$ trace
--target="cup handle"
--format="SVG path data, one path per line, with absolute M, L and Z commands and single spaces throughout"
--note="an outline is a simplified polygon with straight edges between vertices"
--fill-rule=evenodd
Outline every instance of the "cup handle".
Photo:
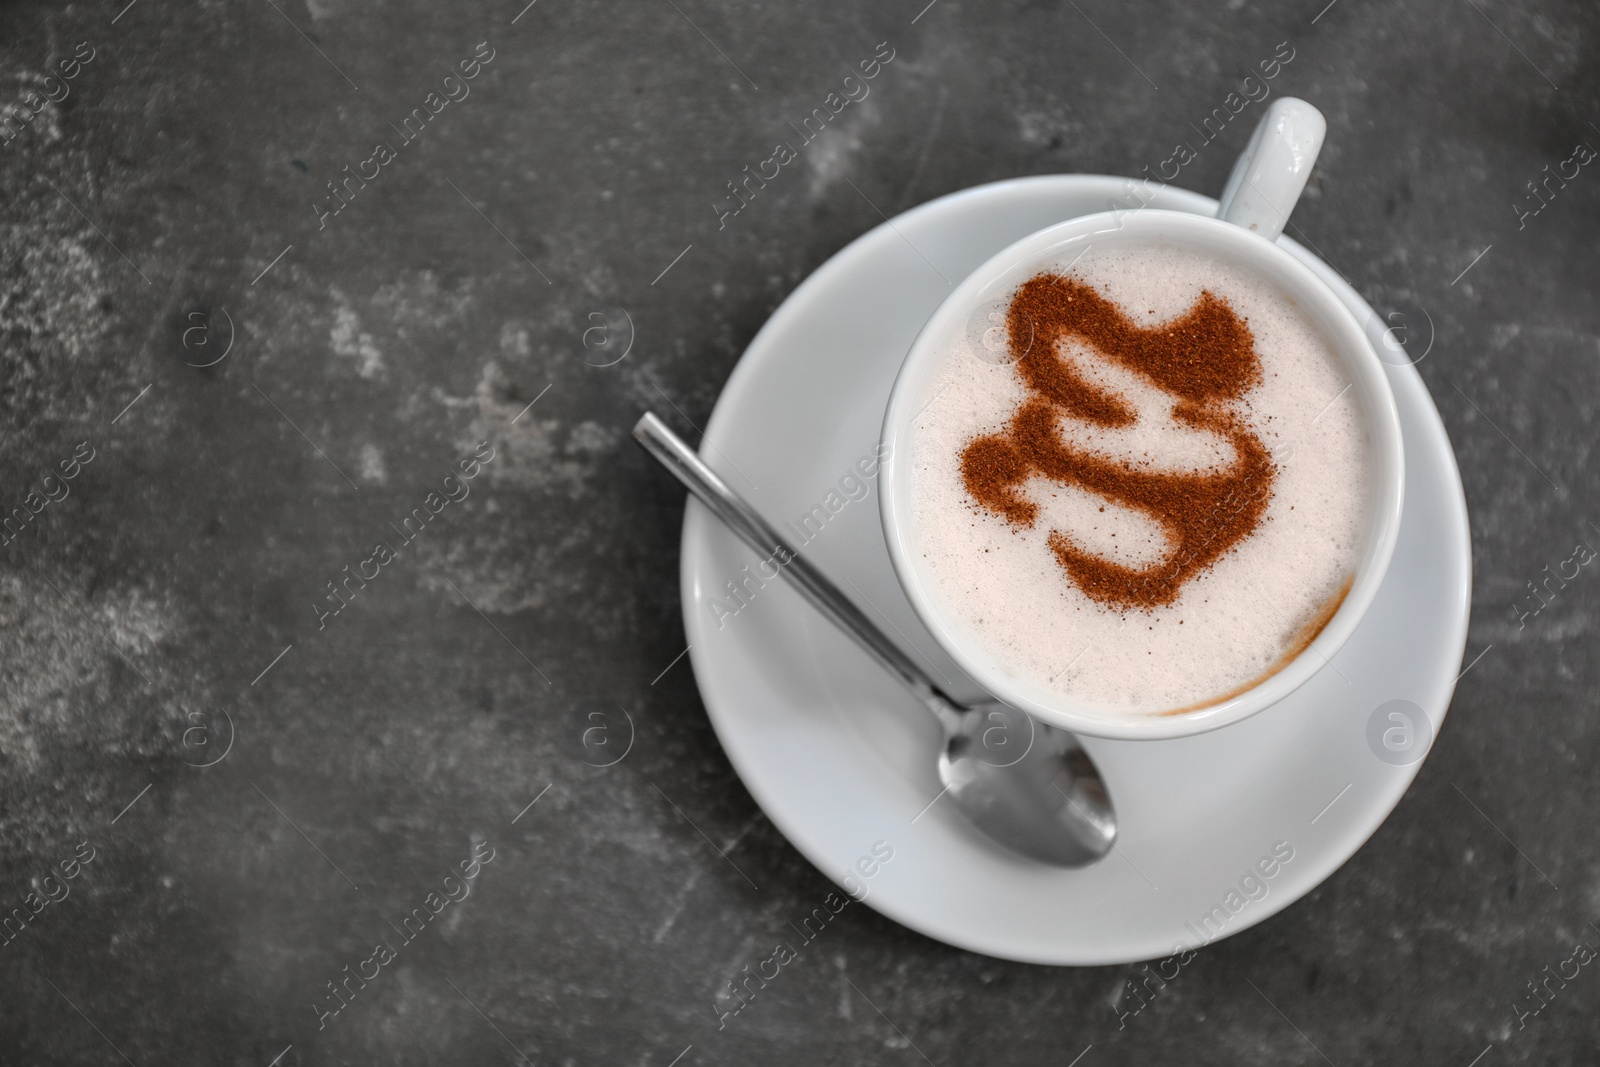
M 1271 241 L 1280 235 L 1308 179 L 1326 134 L 1326 120 L 1318 109 L 1302 99 L 1287 97 L 1275 100 L 1257 126 L 1246 149 L 1239 158 L 1222 193 L 1216 218 L 1247 229 Z

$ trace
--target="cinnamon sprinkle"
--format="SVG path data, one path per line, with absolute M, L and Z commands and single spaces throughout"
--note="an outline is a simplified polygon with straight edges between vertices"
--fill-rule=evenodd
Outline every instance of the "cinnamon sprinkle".
M 1002 433 L 974 438 L 961 452 L 961 472 L 967 490 L 981 505 L 1017 527 L 1032 527 L 1039 509 L 1018 491 L 1036 473 L 1063 484 L 1074 484 L 1151 516 L 1165 528 L 1175 549 L 1166 560 L 1142 569 L 1129 568 L 1083 551 L 1064 532 L 1051 530 L 1046 542 L 1069 577 L 1094 601 L 1118 610 L 1147 609 L 1173 604 L 1184 585 L 1257 529 L 1271 499 L 1277 469 L 1267 449 L 1231 405 L 1263 380 L 1252 332 L 1227 301 L 1206 290 L 1183 316 L 1151 328 L 1138 327 L 1120 308 L 1082 280 L 1043 272 L 1021 285 L 1008 307 L 1006 326 L 1016 369 L 1028 393 Z M 1056 351 L 1059 341 L 1077 336 L 1111 362 L 1131 370 L 1177 398 L 1173 418 L 1195 429 L 1216 433 L 1232 443 L 1237 460 L 1221 472 L 1182 473 L 1139 470 L 1068 446 L 1059 433 L 1059 419 L 1067 414 L 1104 427 L 1130 426 L 1137 416 L 1127 399 L 1093 385 Z

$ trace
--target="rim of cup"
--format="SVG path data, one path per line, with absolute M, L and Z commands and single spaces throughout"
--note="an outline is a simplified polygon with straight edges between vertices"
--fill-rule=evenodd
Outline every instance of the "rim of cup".
M 888 452 L 880 471 L 880 508 L 888 549 L 898 580 L 922 622 L 946 652 L 992 697 L 1050 724 L 1084 735 L 1120 739 L 1163 739 L 1202 733 L 1242 720 L 1278 702 L 1319 672 L 1350 637 L 1378 592 L 1397 542 L 1403 500 L 1404 458 L 1398 411 L 1385 367 L 1353 313 L 1307 266 L 1278 245 L 1241 227 L 1214 218 L 1177 211 L 1145 208 L 1081 216 L 1033 233 L 996 254 L 965 278 L 939 305 L 912 344 L 892 388 L 881 435 Z M 910 520 L 909 430 L 927 403 L 927 388 L 953 343 L 987 307 L 1006 299 L 1030 275 L 1074 260 L 1092 247 L 1151 242 L 1194 249 L 1223 259 L 1269 282 L 1304 314 L 1338 358 L 1349 379 L 1368 435 L 1368 492 L 1362 541 L 1349 592 L 1317 637 L 1284 666 L 1247 689 L 1204 708 L 1178 713 L 1120 711 L 1076 700 L 1042 682 L 1008 672 L 957 610 L 944 602 L 916 546 Z

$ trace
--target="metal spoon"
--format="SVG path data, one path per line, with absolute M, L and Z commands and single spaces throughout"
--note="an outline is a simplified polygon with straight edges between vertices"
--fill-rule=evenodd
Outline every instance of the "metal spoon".
M 1034 861 L 1059 866 L 1083 866 L 1099 860 L 1113 845 L 1117 830 L 1113 808 L 1097 769 L 1072 734 L 1037 721 L 996 701 L 965 706 L 949 697 L 840 590 L 800 554 L 652 413 L 645 413 L 632 432 L 637 441 L 753 550 L 772 557 L 800 593 L 819 611 L 856 640 L 877 661 L 902 681 L 941 724 L 947 740 L 938 762 L 939 777 L 952 802 L 973 825 L 1004 846 Z

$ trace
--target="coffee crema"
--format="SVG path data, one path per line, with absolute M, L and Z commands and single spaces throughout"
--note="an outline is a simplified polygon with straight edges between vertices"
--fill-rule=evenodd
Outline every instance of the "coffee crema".
M 972 337 L 953 336 L 910 433 L 914 540 L 934 576 L 936 590 L 1008 672 L 1104 709 L 1148 714 L 1198 710 L 1241 692 L 1284 666 L 1320 633 L 1348 591 L 1366 515 L 1366 432 L 1338 357 L 1302 312 L 1268 281 L 1198 250 L 1140 245 L 1095 250 L 1066 268 L 1043 263 L 997 307 L 985 352 Z

